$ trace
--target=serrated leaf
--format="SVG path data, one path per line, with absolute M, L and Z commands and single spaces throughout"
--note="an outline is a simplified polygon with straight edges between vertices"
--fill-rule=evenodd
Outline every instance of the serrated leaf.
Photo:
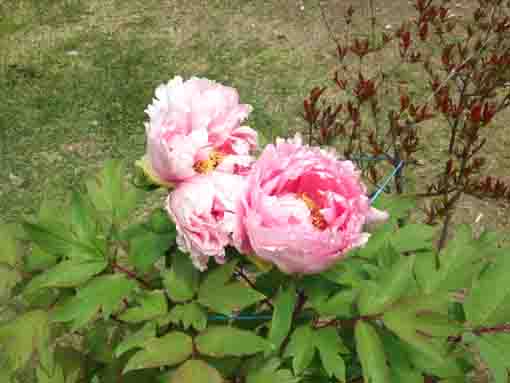
M 200 353 L 214 357 L 235 356 L 241 356 L 254 354 L 271 348 L 271 344 L 266 340 L 256 335 L 252 332 L 238 329 L 233 327 L 223 326 L 208 327 L 209 328 L 197 336 L 195 343 L 197 348 Z
M 170 380 L 169 383 L 221 383 L 224 381 L 222 377 L 218 371 L 214 368 L 201 360 L 188 360 L 175 371 Z
M 152 322 L 148 322 L 140 330 L 128 336 L 116 347 L 115 351 L 115 355 L 117 358 L 126 352 L 134 348 L 142 348 L 145 343 L 151 338 L 155 338 L 156 334 L 156 324 Z
M 290 341 L 285 350 L 285 357 L 293 356 L 292 364 L 294 372 L 297 375 L 301 374 L 311 363 L 315 354 L 315 346 L 313 340 L 313 332 L 309 325 L 304 325 L 295 329 L 291 336 Z
M 391 367 L 392 382 L 421 383 L 424 383 L 424 377 L 422 373 L 414 367 L 408 357 L 406 348 L 398 338 L 390 334 L 386 333 L 381 337 L 387 358 Z
M 355 328 L 355 334 L 356 348 L 359 354 L 360 359 L 363 371 L 363 376 L 365 381 L 373 383 L 390 383 L 390 373 L 381 339 L 372 325 L 364 321 L 357 321 Z
M 439 345 L 438 340 L 426 335 L 422 328 L 423 324 L 427 325 L 426 320 L 420 320 L 415 311 L 405 307 L 396 307 L 384 314 L 382 319 L 386 327 L 403 340 L 416 348 L 420 349 L 426 355 L 438 363 L 441 363 L 445 356 L 445 350 Z
M 423 224 L 407 224 L 391 235 L 390 240 L 391 245 L 399 252 L 407 252 L 430 248 L 433 247 L 432 239 L 434 238 L 436 230 L 434 227 Z
M 354 305 L 355 301 L 359 294 L 359 291 L 356 289 L 346 289 L 342 290 L 335 294 L 326 301 L 313 307 L 322 315 L 327 316 L 331 315 L 336 316 L 349 317 L 354 315 Z
M 163 291 L 159 290 L 153 290 L 155 291 L 145 292 L 135 301 L 140 305 L 128 309 L 119 316 L 119 319 L 126 322 L 136 323 L 156 318 L 165 315 L 168 310 L 167 300 Z
M 177 325 L 182 324 L 183 328 L 187 329 L 191 326 L 199 331 L 203 331 L 207 326 L 207 315 L 197 302 L 192 302 L 187 304 L 181 305 L 177 305 L 173 308 L 165 319 Z
M 292 319 L 297 297 L 294 285 L 292 284 L 280 291 L 274 304 L 274 311 L 269 334 L 269 341 L 272 342 L 275 348 L 279 348 L 289 332 L 292 324 Z
M 129 297 L 138 284 L 134 280 L 127 279 L 124 275 L 116 274 L 97 277 L 77 292 L 78 293 L 62 306 L 56 307 L 52 316 L 52 320 L 56 322 L 65 322 L 74 321 L 74 328 L 78 328 L 88 323 L 101 309 L 103 318 L 108 318 L 114 309 L 118 307 L 123 298 Z
M 94 240 L 97 234 L 98 224 L 93 208 L 89 201 L 81 194 L 78 191 L 74 190 L 71 196 L 71 228 L 76 238 L 80 241 L 87 243 Z
M 331 281 L 341 285 L 345 285 L 354 288 L 361 286 L 369 276 L 362 266 L 367 262 L 365 260 L 357 257 L 349 257 L 340 262 L 339 262 L 331 268 L 322 273 L 322 276 Z
M 208 291 L 223 287 L 232 277 L 234 271 L 236 266 L 239 261 L 238 259 L 234 259 L 226 264 L 220 266 L 213 270 L 207 272 L 204 279 L 201 284 L 200 287 L 199 295 Z
M 52 268 L 32 279 L 24 290 L 25 294 L 30 294 L 42 288 L 56 288 L 75 287 L 81 285 L 97 274 L 104 270 L 108 264 L 105 260 L 99 259 L 95 260 L 70 260 L 61 262 Z
M 344 361 L 340 354 L 341 353 L 348 353 L 348 350 L 342 341 L 337 332 L 334 328 L 324 328 L 314 332 L 313 342 L 318 350 L 323 365 L 329 377 L 335 377 L 342 382 L 345 382 L 346 378 L 346 366 Z
M 413 280 L 413 276 L 412 272 L 415 256 L 406 256 L 408 257 L 401 256 L 399 260 L 395 263 L 391 269 L 387 269 L 382 272 L 376 284 L 365 284 L 365 288 L 362 289 L 358 305 L 362 315 L 372 315 L 380 312 L 395 302 L 408 292 L 409 287 Z
M 105 214 L 113 223 L 117 224 L 128 215 L 135 206 L 141 194 L 140 190 L 136 189 L 135 187 L 124 182 L 123 178 L 126 173 L 123 165 L 120 161 L 110 160 L 105 165 L 103 169 L 92 179 L 86 183 L 89 196 L 97 210 Z
M 15 371 L 25 366 L 32 356 L 34 352 L 46 347 L 50 337 L 50 332 L 47 313 L 41 310 L 36 310 L 27 312 L 0 326 L 0 343 L 6 354 L 11 371 Z
M 139 270 L 146 273 L 162 255 L 163 256 L 175 241 L 175 233 L 158 233 L 144 229 L 136 235 L 129 239 L 129 261 Z
M 163 273 L 163 282 L 169 297 L 176 302 L 181 302 L 189 300 L 193 298 L 198 289 L 199 283 L 200 273 L 193 265 L 191 259 L 188 255 L 176 250 L 172 259 L 172 265 L 171 269 Z
M 240 282 L 233 282 L 218 289 L 205 292 L 202 291 L 198 298 L 198 302 L 216 312 L 226 315 L 230 315 L 235 311 L 240 311 L 264 299 L 264 295 Z
M 473 277 L 478 274 L 484 264 L 478 261 L 484 256 L 484 252 L 477 248 L 475 243 L 472 238 L 471 229 L 465 225 L 460 225 L 457 229 L 454 237 L 441 252 L 437 258 L 439 265 L 439 269 L 436 269 L 436 256 L 433 252 L 420 254 L 417 256 L 418 260 L 416 264 L 415 271 L 419 283 L 425 293 L 429 294 L 438 291 L 455 291 L 463 288 L 470 287 Z
M 193 346 L 191 337 L 181 332 L 171 332 L 160 338 L 150 339 L 144 343 L 142 350 L 137 352 L 128 362 L 123 371 L 124 374 L 129 371 L 141 369 L 175 365 L 187 359 L 193 353 Z
M 207 274 L 205 280 L 201 283 L 198 295 L 198 302 L 216 312 L 226 315 L 231 315 L 233 311 L 239 311 L 265 298 L 263 294 L 255 290 L 241 282 L 234 282 L 226 283 L 231 279 L 233 272 L 238 260 L 234 260 L 219 267 Z
M 510 258 L 506 255 L 497 258 L 496 263 L 492 265 L 475 281 L 466 298 L 464 304 L 464 308 L 467 320 L 474 326 L 498 324 L 494 320 L 494 318 L 510 300 L 510 284 L 508 283 L 510 279 Z M 510 320 L 509 316 L 506 321 Z
M 24 222 L 23 227 L 29 238 L 43 250 L 49 254 L 60 256 L 65 256 L 69 258 L 92 259 L 102 258 L 103 255 L 100 249 L 78 241 L 66 230 L 62 227 L 56 228 L 28 222 Z

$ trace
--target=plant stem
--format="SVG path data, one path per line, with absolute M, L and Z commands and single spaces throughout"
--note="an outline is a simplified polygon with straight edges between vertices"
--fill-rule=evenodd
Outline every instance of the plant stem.
M 237 268 L 236 273 L 239 277 L 245 281 L 253 290 L 257 291 L 255 284 L 247 277 L 242 268 Z M 268 297 L 261 301 L 266 304 L 268 306 L 273 310 L 274 310 L 274 307 L 272 303 Z
M 149 289 L 150 289 L 150 285 L 144 280 L 136 275 L 136 273 L 121 266 L 116 262 L 115 261 L 112 265 L 113 270 L 119 271 L 120 272 L 126 275 L 128 278 L 133 279 L 139 282 L 144 288 Z

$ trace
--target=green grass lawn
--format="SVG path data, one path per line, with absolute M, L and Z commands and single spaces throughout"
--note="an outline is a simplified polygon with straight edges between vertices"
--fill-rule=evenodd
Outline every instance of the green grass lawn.
M 296 48 L 286 39 L 277 36 L 266 23 L 276 23 L 280 16 L 266 14 L 268 9 L 260 9 L 261 2 L 238 1 L 234 2 L 209 1 L 205 10 L 203 1 L 172 2 L 149 0 L 98 1 L 60 0 L 21 0 L 14 2 L 0 3 L 0 50 L 3 54 L 0 78 L 0 136 L 2 165 L 0 169 L 0 221 L 9 222 L 34 211 L 45 194 L 50 197 L 59 196 L 68 188 L 78 183 L 109 157 L 121 158 L 131 163 L 144 153 L 144 109 L 151 100 L 155 87 L 177 75 L 185 77 L 203 76 L 238 88 L 242 102 L 252 104 L 254 109 L 248 123 L 267 135 L 282 134 L 295 125 L 302 97 L 312 86 L 325 80 L 328 66 L 319 64 L 306 50 Z M 308 17 L 296 7 L 303 19 L 286 20 L 286 26 L 298 27 Z

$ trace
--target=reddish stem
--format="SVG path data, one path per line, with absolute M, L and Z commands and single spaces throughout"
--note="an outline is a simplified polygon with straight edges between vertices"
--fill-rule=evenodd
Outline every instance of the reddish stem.
M 115 262 L 112 265 L 113 269 L 122 273 L 128 276 L 128 278 L 133 279 L 139 282 L 144 288 L 149 289 L 150 289 L 150 285 L 144 280 L 136 275 L 136 273 L 121 266 Z

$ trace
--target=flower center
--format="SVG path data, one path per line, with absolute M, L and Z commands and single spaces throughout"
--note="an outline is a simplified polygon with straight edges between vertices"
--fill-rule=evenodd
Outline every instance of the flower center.
M 208 159 L 204 160 L 199 160 L 194 164 L 193 168 L 197 173 L 201 174 L 205 174 L 210 172 L 214 170 L 222 161 L 225 157 L 225 155 L 221 153 L 216 151 L 212 151 L 209 155 Z
M 322 231 L 327 228 L 327 223 L 320 210 L 316 203 L 305 193 L 300 193 L 300 197 L 303 201 L 310 211 L 312 220 L 312 224 L 317 228 Z

